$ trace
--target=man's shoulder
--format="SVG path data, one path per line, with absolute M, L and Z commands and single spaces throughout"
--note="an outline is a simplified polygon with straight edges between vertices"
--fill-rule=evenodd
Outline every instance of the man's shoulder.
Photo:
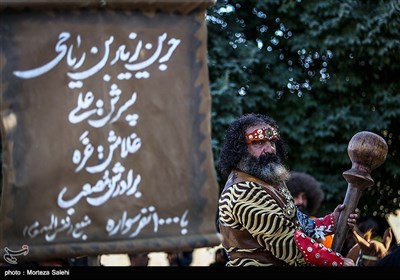
M 263 191 L 262 187 L 257 183 L 255 182 L 244 180 L 242 181 L 240 181 L 232 183 L 232 184 L 225 187 L 222 193 L 230 193 L 241 194 L 250 192 L 254 192 Z

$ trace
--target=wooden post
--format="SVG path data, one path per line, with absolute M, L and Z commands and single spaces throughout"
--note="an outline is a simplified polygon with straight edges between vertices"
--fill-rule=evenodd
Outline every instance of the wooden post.
M 340 252 L 344 243 L 349 228 L 347 222 L 349 215 L 355 211 L 361 194 L 364 189 L 374 184 L 374 180 L 370 176 L 372 170 L 373 170 L 382 164 L 386 158 L 388 147 L 384 139 L 381 137 L 371 132 L 363 131 L 355 134 L 351 139 L 348 145 L 348 154 L 352 163 L 352 168 L 342 173 L 348 184 L 348 188 L 344 200 L 345 208 L 340 214 L 333 241 L 332 249 L 337 252 Z

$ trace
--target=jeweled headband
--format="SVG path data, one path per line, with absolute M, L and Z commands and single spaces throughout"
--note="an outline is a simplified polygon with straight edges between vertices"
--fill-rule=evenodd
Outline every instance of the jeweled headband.
M 266 140 L 270 141 L 274 141 L 279 140 L 279 132 L 274 128 L 269 128 L 265 127 L 261 129 L 257 129 L 250 133 L 245 133 L 246 143 L 249 144 L 254 141 Z

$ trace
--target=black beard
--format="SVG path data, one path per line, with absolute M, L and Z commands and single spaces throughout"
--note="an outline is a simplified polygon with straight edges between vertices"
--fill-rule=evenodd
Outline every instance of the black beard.
M 307 215 L 311 215 L 310 214 L 307 208 L 303 205 L 296 205 L 299 210 L 303 213 Z
M 289 178 L 289 172 L 281 162 L 278 156 L 274 154 L 263 154 L 258 158 L 247 153 L 241 160 L 238 164 L 237 168 L 244 172 L 249 174 L 266 182 L 274 186 L 278 186 Z

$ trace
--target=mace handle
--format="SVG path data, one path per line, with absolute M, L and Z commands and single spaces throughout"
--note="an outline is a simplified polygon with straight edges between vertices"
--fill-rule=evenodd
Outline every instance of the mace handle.
M 387 153 L 388 147 L 385 140 L 376 134 L 367 131 L 363 131 L 354 135 L 350 141 L 348 147 L 348 154 L 352 163 L 352 168 L 344 172 L 343 175 L 348 183 L 347 191 L 343 203 L 346 207 L 341 212 L 336 225 L 336 228 L 333 240 L 332 249 L 337 252 L 340 252 L 346 238 L 349 229 L 347 222 L 349 215 L 354 212 L 357 206 L 363 190 L 368 187 L 374 185 L 374 181 L 370 175 L 371 171 L 381 165 L 385 161 Z

